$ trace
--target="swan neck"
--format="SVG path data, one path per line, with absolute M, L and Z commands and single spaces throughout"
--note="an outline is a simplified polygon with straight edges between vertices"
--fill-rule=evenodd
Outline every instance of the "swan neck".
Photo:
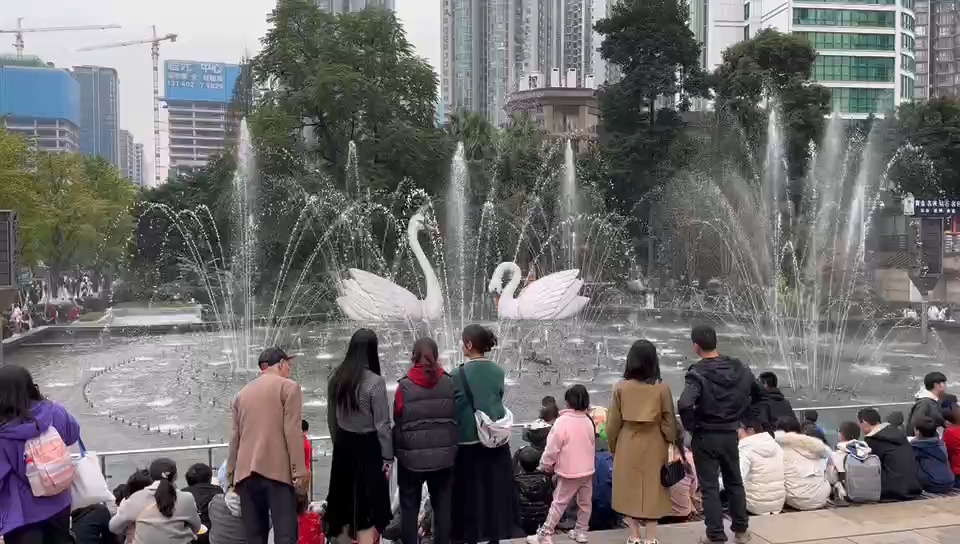
M 418 237 L 419 229 L 411 225 L 408 229 L 408 237 L 411 248 L 424 274 L 426 283 L 426 296 L 423 302 L 434 302 L 434 298 L 440 295 L 439 281 L 430 263 L 421 247 Z
M 506 263 L 508 268 L 511 272 L 511 278 L 504 291 L 504 297 L 513 298 L 516 290 L 519 286 L 521 281 L 521 269 L 516 263 L 510 262 Z

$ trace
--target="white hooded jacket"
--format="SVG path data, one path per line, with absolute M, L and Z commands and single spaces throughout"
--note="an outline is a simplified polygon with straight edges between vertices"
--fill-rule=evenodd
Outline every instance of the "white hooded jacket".
M 824 507 L 830 495 L 831 487 L 825 476 L 826 461 L 831 452 L 820 439 L 797 433 L 786 433 L 778 431 L 775 438 L 783 449 L 786 501 L 788 505 L 799 510 L 812 510 Z
M 784 455 L 780 446 L 769 433 L 763 432 L 742 438 L 738 443 L 740 470 L 746 496 L 747 510 L 754 515 L 777 513 L 781 511 L 785 502 Z

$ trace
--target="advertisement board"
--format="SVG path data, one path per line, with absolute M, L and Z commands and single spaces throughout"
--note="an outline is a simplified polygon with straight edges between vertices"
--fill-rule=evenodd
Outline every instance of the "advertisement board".
M 169 60 L 164 62 L 164 77 L 165 99 L 169 101 L 194 101 L 227 103 L 231 101 L 236 84 L 240 74 L 240 65 L 211 62 Z

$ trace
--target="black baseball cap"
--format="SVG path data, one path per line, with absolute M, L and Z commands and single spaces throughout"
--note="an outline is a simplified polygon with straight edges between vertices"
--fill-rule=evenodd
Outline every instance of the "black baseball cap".
M 268 366 L 273 366 L 281 362 L 293 359 L 295 355 L 292 356 L 287 354 L 279 347 L 270 347 L 261 352 L 260 356 L 258 358 L 258 365 L 265 364 Z

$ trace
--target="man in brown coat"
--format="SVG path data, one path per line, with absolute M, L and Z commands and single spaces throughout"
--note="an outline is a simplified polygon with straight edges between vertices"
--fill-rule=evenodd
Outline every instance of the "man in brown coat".
M 243 387 L 233 403 L 232 428 L 227 465 L 229 484 L 235 486 L 240 498 L 247 543 L 252 544 L 267 544 L 272 518 L 275 544 L 297 544 L 298 533 L 296 491 L 306 492 L 308 482 L 301 428 L 302 394 L 300 386 L 290 379 L 292 358 L 278 347 L 265 349 L 257 360 L 262 374 Z

